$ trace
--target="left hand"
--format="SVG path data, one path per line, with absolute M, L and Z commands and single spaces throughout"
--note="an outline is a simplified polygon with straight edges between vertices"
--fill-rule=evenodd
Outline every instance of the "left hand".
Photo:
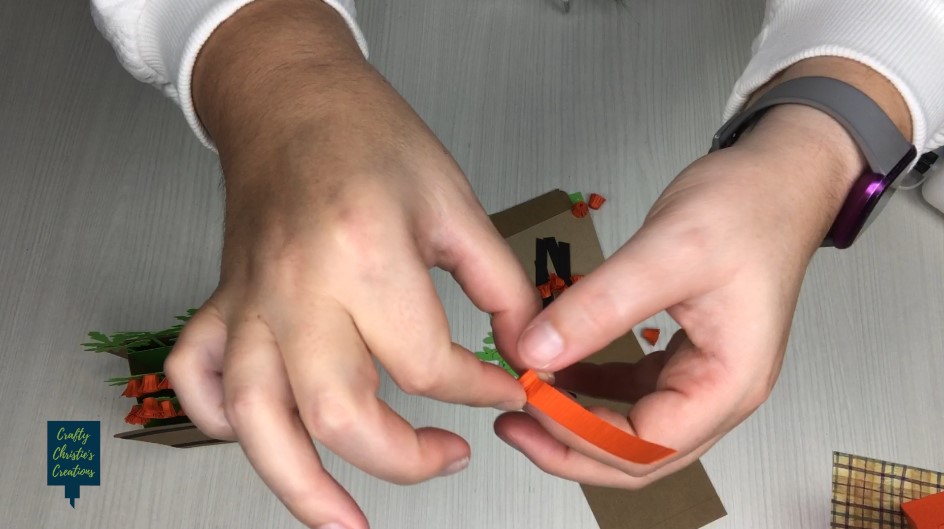
M 494 425 L 498 435 L 549 473 L 585 483 L 634 489 L 689 465 L 767 399 L 778 377 L 803 276 L 810 260 L 826 234 L 851 185 L 864 166 L 856 146 L 841 126 L 827 115 L 808 107 L 782 106 L 772 110 L 734 146 L 701 158 L 682 172 L 655 203 L 640 230 L 602 266 L 568 290 L 532 321 L 520 338 L 513 363 L 542 371 L 558 371 L 556 386 L 592 396 L 635 403 L 627 417 L 606 408 L 593 408 L 596 414 L 625 431 L 679 451 L 674 457 L 650 466 L 629 463 L 592 446 L 534 409 L 502 415 Z M 683 327 L 665 350 L 651 354 L 635 364 L 575 364 L 663 309 Z

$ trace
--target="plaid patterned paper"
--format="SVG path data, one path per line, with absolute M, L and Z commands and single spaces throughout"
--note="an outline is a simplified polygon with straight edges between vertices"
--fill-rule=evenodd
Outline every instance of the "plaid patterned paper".
M 944 474 L 874 459 L 833 452 L 833 490 L 831 527 L 835 529 L 907 529 L 908 525 L 900 507 L 902 503 L 944 491 Z

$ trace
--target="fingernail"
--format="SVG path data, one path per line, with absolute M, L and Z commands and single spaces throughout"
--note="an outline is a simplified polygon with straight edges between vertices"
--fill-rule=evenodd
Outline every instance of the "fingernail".
M 503 411 L 517 411 L 522 409 L 524 405 L 522 401 L 506 401 L 493 406 L 497 409 Z
M 469 457 L 465 457 L 452 463 L 443 470 L 440 474 L 440 476 L 448 476 L 459 472 L 465 469 L 468 465 L 470 460 Z
M 563 352 L 564 342 L 559 333 L 548 322 L 541 322 L 525 331 L 521 339 L 520 352 L 532 361 L 539 370 L 545 368 Z
M 554 373 L 550 372 L 540 371 L 536 373 L 539 379 L 550 385 L 554 385 L 556 380 Z
M 333 522 L 318 527 L 315 529 L 345 529 L 347 528 L 339 523 Z

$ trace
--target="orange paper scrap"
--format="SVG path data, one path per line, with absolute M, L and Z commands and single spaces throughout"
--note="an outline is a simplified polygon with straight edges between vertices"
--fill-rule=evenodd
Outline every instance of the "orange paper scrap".
M 940 529 L 944 528 L 944 492 L 942 492 L 904 503 L 901 506 L 911 529 Z
M 633 463 L 642 464 L 651 464 L 675 454 L 675 450 L 646 441 L 621 430 L 595 415 L 553 387 L 544 382 L 532 371 L 528 370 L 519 379 L 526 392 L 528 403 L 580 437 L 609 453 Z
M 658 328 L 646 328 L 642 330 L 641 334 L 645 341 L 649 343 L 650 345 L 655 346 L 659 338 L 661 333 Z
M 589 199 L 589 208 L 596 210 L 600 208 L 606 200 L 602 195 L 595 193 L 591 193 Z

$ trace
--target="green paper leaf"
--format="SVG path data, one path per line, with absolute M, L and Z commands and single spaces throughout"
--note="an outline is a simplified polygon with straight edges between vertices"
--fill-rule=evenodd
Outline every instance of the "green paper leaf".
M 572 204 L 575 204 L 579 202 L 585 201 L 582 193 L 580 192 L 577 192 L 569 194 L 569 198 L 570 198 Z
M 499 352 L 494 346 L 488 346 L 495 343 L 492 333 L 489 333 L 487 337 L 483 341 L 484 343 L 489 345 L 484 346 L 482 350 L 475 353 L 477 358 L 482 361 L 494 363 L 506 371 L 514 377 L 518 379 L 518 375 L 504 359 Z

